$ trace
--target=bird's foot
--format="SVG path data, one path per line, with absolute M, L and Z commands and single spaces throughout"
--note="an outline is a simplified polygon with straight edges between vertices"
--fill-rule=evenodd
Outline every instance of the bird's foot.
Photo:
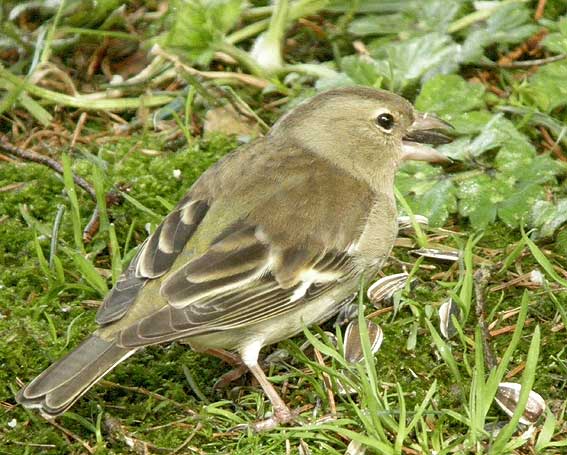
M 299 410 L 292 411 L 286 406 L 282 408 L 275 409 L 273 415 L 269 418 L 252 423 L 239 425 L 233 428 L 233 430 L 239 430 L 244 431 L 249 429 L 255 432 L 261 432 L 273 429 L 281 425 L 284 425 L 293 422 L 298 416 Z
M 286 407 L 283 409 L 279 409 L 275 410 L 273 415 L 267 419 L 255 422 L 250 425 L 251 429 L 256 432 L 260 432 L 273 429 L 280 425 L 284 425 L 290 423 L 294 421 L 298 414 Z
M 236 381 L 248 372 L 248 368 L 244 364 L 240 364 L 240 365 L 228 372 L 224 374 L 217 380 L 213 386 L 214 389 L 221 389 L 225 388 L 232 382 Z

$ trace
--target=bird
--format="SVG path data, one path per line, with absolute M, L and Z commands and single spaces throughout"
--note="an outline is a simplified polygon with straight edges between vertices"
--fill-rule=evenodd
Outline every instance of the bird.
M 204 172 L 143 244 L 98 309 L 96 317 L 99 328 L 72 351 L 46 369 L 17 393 L 16 400 L 25 407 L 38 409 L 45 418 L 52 419 L 66 411 L 109 371 L 144 347 L 178 340 L 188 343 L 195 351 L 238 358 L 256 379 L 274 408 L 271 417 L 249 424 L 253 430 L 264 431 L 293 421 L 296 417 L 267 378 L 258 361 L 260 349 L 298 334 L 306 327 L 324 322 L 336 314 L 357 290 L 361 280 L 375 275 L 386 262 L 397 235 L 397 213 L 394 189 L 395 171 L 404 160 L 446 161 L 445 156 L 430 146 L 450 142 L 450 125 L 432 115 L 415 111 L 411 103 L 395 93 L 362 86 L 336 88 L 313 96 L 283 115 L 264 136 L 237 148 Z

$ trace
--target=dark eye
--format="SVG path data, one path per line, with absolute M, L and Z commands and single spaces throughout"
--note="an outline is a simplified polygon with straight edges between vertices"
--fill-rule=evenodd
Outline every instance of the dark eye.
M 391 114 L 387 113 L 382 113 L 376 117 L 376 123 L 382 128 L 387 131 L 390 131 L 393 127 L 395 123 L 394 117 Z

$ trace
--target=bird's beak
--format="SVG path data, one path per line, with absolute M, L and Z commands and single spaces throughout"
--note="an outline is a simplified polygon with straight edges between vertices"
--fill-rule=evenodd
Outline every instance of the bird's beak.
M 451 160 L 427 144 L 436 145 L 445 144 L 451 142 L 452 138 L 447 133 L 452 131 L 453 127 L 446 122 L 431 114 L 416 113 L 416 118 L 403 139 L 402 156 L 402 160 L 416 160 L 440 163 L 446 163 L 451 162 Z

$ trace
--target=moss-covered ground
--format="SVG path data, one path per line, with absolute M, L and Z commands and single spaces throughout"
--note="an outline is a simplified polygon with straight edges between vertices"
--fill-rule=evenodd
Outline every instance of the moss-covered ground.
M 118 367 L 73 407 L 72 412 L 59 419 L 59 423 L 74 434 L 72 438 L 34 413 L 15 406 L 13 397 L 22 382 L 28 381 L 95 329 L 94 316 L 102 297 L 85 282 L 72 259 L 60 248 L 57 254 L 65 276 L 59 281 L 43 274 L 37 252 L 38 246 L 47 259 L 50 253 L 50 236 L 40 232 L 51 232 L 59 205 L 67 206 L 59 232 L 59 242 L 64 246 L 73 243 L 72 222 L 62 179 L 41 165 L 13 163 L 0 166 L 0 188 L 6 188 L 0 203 L 0 284 L 0 385 L 0 398 L 6 411 L 0 415 L 0 453 L 84 453 L 80 439 L 97 453 L 120 453 L 128 449 L 124 435 L 146 442 L 151 453 L 179 447 L 190 435 L 194 435 L 183 450 L 201 453 L 285 453 L 286 441 L 296 448 L 302 439 L 319 441 L 310 445 L 312 453 L 344 453 L 346 441 L 331 431 L 278 430 L 263 436 L 231 430 L 234 425 L 259 418 L 268 409 L 259 389 L 244 378 L 226 390 L 213 390 L 213 383 L 230 368 L 216 359 L 192 352 L 187 346 L 177 343 L 149 348 Z M 425 320 L 438 324 L 437 309 L 449 296 L 459 278 L 458 267 L 426 260 L 417 274 L 419 283 L 404 294 L 396 311 L 375 318 L 384 331 L 384 345 L 375 358 L 380 390 L 387 397 L 396 397 L 396 386 L 402 389 L 408 410 L 421 403 L 429 387 L 436 381 L 436 392 L 429 411 L 436 424 L 446 424 L 445 435 L 467 431 L 456 422 L 448 423 L 438 416 L 448 409 L 463 414 L 461 386 L 468 392 L 468 384 L 457 384 L 438 353 Z M 202 171 L 237 144 L 233 139 L 217 136 L 177 151 L 148 156 L 134 148 L 144 137 L 119 139 L 93 154 L 87 146 L 73 153 L 74 171 L 90 180 L 97 158 L 109 163 L 107 184 L 129 185 L 129 195 L 149 210 L 145 210 L 127 201 L 109 210 L 121 248 L 132 249 L 145 238 L 147 225 L 160 220 L 148 212 L 152 210 L 158 217 L 166 213 Z M 535 324 L 541 326 L 542 340 L 534 389 L 544 393 L 548 405 L 561 416 L 566 384 L 567 355 L 563 330 L 558 330 L 557 305 L 565 305 L 565 293 L 556 293 L 551 300 L 547 284 L 530 290 L 527 326 L 508 370 L 523 364 Z M 321 372 L 297 352 L 304 336 L 280 345 L 288 353 L 281 362 L 270 365 L 270 375 L 278 385 L 286 384 L 286 398 L 292 406 L 317 406 L 303 418 L 314 421 L 329 412 L 328 397 L 322 386 Z M 511 248 L 521 240 L 521 234 L 496 223 L 475 246 L 473 252 L 494 265 L 507 258 Z M 497 321 L 499 313 L 519 307 L 523 289 L 513 285 L 501 291 L 487 293 L 487 309 L 491 312 L 489 321 Z M 104 272 L 111 266 L 104 232 L 96 235 L 88 248 L 98 252 L 95 265 Z M 82 226 L 87 223 L 95 205 L 88 195 L 78 190 Z M 452 341 L 453 356 L 459 364 L 472 361 L 471 346 Z M 340 417 L 353 420 L 348 426 L 357 429 L 356 417 L 349 402 L 335 394 Z M 526 253 L 511 264 L 511 269 L 526 272 L 542 268 Z M 464 249 L 468 234 L 445 235 L 443 243 Z M 473 308 L 464 326 L 464 340 L 472 341 L 476 321 Z M 494 338 L 493 347 L 500 356 L 510 342 L 511 332 Z M 416 260 L 401 247 L 395 249 L 395 256 L 409 264 Z M 507 271 L 494 274 L 491 284 L 507 281 Z M 400 272 L 401 265 L 393 260 L 385 273 Z M 493 407 L 490 420 L 502 420 L 506 417 Z M 514 319 L 498 322 L 495 329 L 512 324 Z M 324 327 L 333 332 L 335 328 L 330 322 Z M 173 176 L 176 169 L 181 171 L 179 178 Z

